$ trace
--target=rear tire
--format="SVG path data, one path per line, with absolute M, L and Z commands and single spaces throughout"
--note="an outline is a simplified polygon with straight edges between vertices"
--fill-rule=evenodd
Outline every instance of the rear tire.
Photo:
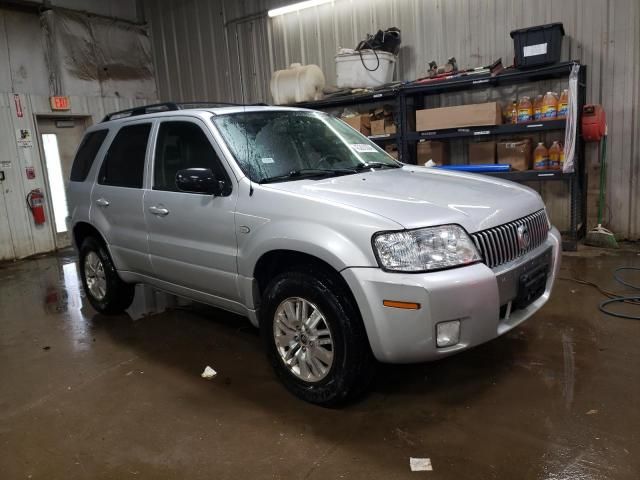
M 309 267 L 285 272 L 275 277 L 266 288 L 261 308 L 260 328 L 269 360 L 277 375 L 288 390 L 305 401 L 327 407 L 337 406 L 356 399 L 366 391 L 373 379 L 375 363 L 361 317 L 353 299 L 345 290 L 345 286 L 333 274 L 322 269 Z
M 132 303 L 135 291 L 135 285 L 125 283 L 119 277 L 108 252 L 102 241 L 93 237 L 89 237 L 84 240 L 80 249 L 79 266 L 83 287 L 88 300 L 95 310 L 101 313 L 109 315 L 119 314 L 125 311 Z

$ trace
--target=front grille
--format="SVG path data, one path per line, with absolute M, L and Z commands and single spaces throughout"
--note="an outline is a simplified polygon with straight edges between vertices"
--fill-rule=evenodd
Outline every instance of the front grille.
M 486 265 L 492 268 L 514 260 L 539 246 L 546 240 L 549 229 L 545 211 L 541 210 L 530 215 L 508 223 L 472 234 L 471 236 Z M 518 228 L 522 226 L 526 229 L 529 239 L 528 244 L 519 238 Z

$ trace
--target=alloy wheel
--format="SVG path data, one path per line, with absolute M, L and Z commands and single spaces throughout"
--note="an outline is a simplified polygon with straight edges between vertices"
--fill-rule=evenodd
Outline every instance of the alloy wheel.
M 96 300 L 100 301 L 105 298 L 107 291 L 107 283 L 103 264 L 100 258 L 95 252 L 91 251 L 86 255 L 83 265 L 87 287 L 90 293 Z
M 290 297 L 281 302 L 274 314 L 273 333 L 277 350 L 284 364 L 296 377 L 307 382 L 318 382 L 327 376 L 333 363 L 334 355 L 334 348 L 332 335 L 328 324 L 324 316 L 317 306 L 305 299 L 298 297 Z

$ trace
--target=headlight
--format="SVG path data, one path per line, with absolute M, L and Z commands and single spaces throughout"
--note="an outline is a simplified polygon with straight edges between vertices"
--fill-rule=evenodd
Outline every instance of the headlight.
M 473 263 L 482 260 L 472 241 L 465 231 L 457 225 L 446 225 L 443 226 L 392 232 L 382 232 L 373 236 L 373 247 L 381 267 L 386 270 L 405 272 L 419 272 L 436 270 Z

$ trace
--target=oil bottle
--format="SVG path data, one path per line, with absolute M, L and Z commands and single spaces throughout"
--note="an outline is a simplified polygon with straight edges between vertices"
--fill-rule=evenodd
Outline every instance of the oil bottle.
M 517 115 L 517 123 L 525 123 L 531 121 L 533 116 L 533 106 L 531 102 L 530 97 L 526 96 L 522 96 L 518 102 Z
M 533 117 L 535 121 L 538 121 L 542 119 L 542 110 L 543 96 L 538 94 L 535 98 L 533 106 Z
M 512 111 L 512 104 L 513 103 L 509 102 L 504 107 L 502 111 L 503 121 L 503 123 L 507 124 L 511 123 Z
M 547 92 L 544 97 L 543 100 L 541 112 L 542 114 L 542 120 L 556 119 L 557 115 L 557 106 L 558 102 L 557 95 L 553 92 Z
M 561 94 L 558 102 L 557 117 L 560 118 L 566 118 L 567 113 L 568 109 L 568 89 L 564 89 Z
M 515 99 L 512 101 L 511 108 L 511 119 L 510 123 L 515 124 L 517 123 L 517 118 L 518 114 L 517 103 Z
M 534 151 L 534 167 L 533 165 L 534 170 L 544 170 L 548 169 L 549 159 L 549 153 L 543 142 L 539 142 L 537 146 Z
M 548 151 L 548 168 L 552 170 L 559 170 L 561 167 L 561 162 L 560 158 L 561 152 L 561 148 L 558 141 L 554 141 Z

